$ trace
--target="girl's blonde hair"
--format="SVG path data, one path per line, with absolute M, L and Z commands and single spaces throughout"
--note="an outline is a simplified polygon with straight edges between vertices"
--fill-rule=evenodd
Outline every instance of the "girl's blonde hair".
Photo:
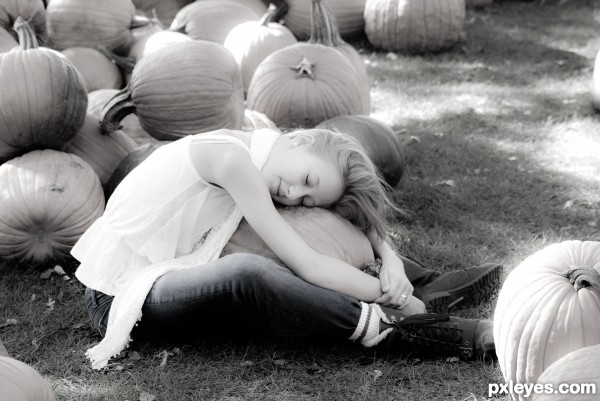
M 375 166 L 358 141 L 349 135 L 324 129 L 309 129 L 294 131 L 288 134 L 296 142 L 303 142 L 316 154 L 334 162 L 342 175 L 345 190 L 339 200 L 329 208 L 351 222 L 366 233 L 373 228 L 380 238 L 386 237 L 385 229 L 387 217 L 390 210 L 399 210 L 391 200 L 391 188 L 384 182 Z

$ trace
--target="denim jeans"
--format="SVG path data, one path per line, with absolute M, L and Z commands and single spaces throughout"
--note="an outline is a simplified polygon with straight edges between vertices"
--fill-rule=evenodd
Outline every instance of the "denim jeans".
M 134 330 L 132 337 L 175 339 L 197 338 L 203 335 L 221 330 L 299 338 L 330 339 L 348 339 L 356 328 L 361 312 L 361 304 L 355 298 L 310 284 L 295 275 L 289 270 L 262 256 L 244 253 L 227 255 L 203 266 L 166 273 L 155 282 L 146 299 L 142 309 L 142 320 Z M 112 297 L 88 288 L 85 294 L 85 301 L 93 327 L 104 337 L 106 330 Z M 404 264 L 410 281 L 422 286 L 440 273 L 424 269 L 418 264 L 407 259 Z

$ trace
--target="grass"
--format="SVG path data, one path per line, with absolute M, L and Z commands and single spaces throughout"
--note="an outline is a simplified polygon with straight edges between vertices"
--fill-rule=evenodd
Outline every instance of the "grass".
M 600 116 L 591 107 L 589 88 L 594 58 L 600 46 L 600 6 L 590 0 L 540 0 L 531 2 L 499 1 L 484 10 L 468 10 L 464 39 L 448 52 L 421 56 L 393 54 L 372 49 L 363 37 L 354 41 L 366 60 L 372 80 L 373 116 L 392 125 L 406 146 L 408 169 L 396 192 L 399 203 L 413 214 L 409 219 L 393 221 L 389 231 L 402 253 L 441 271 L 489 262 L 502 262 L 508 272 L 528 255 L 554 242 L 575 239 L 600 241 Z M 4 263 L 0 268 L 0 337 L 13 356 L 37 368 L 53 387 L 59 401 L 142 400 L 154 397 L 158 400 L 457 400 L 487 400 L 488 383 L 503 382 L 497 364 L 393 359 L 349 344 L 305 343 L 250 337 L 240 328 L 241 337 L 207 338 L 193 344 L 133 343 L 128 353 L 104 372 L 91 371 L 82 353 L 99 339 L 90 328 L 82 301 L 83 287 L 74 280 L 65 281 L 55 274 L 49 279 L 40 279 L 40 273 L 51 266 L 20 266 Z M 494 300 L 484 305 L 457 313 L 465 317 L 493 317 Z M 73 260 L 62 264 L 71 276 L 76 266 Z M 8 319 L 16 319 L 16 324 L 2 324 Z M 494 400 L 510 400 L 506 395 Z

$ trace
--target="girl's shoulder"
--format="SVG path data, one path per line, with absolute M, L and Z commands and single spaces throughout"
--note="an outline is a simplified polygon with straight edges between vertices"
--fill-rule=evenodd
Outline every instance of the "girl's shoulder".
M 207 133 L 201 133 L 192 136 L 191 141 L 192 144 L 205 144 L 228 143 L 234 143 L 239 145 L 243 145 L 246 149 L 249 149 L 252 137 L 251 133 L 235 130 L 223 129 L 221 130 L 214 131 Z

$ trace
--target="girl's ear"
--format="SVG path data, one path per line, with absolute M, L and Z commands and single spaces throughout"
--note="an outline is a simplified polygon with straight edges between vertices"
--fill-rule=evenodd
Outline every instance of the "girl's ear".
M 311 135 L 304 133 L 297 133 L 299 134 L 295 134 L 292 140 L 292 146 L 308 145 L 312 145 L 315 141 L 314 137 Z

